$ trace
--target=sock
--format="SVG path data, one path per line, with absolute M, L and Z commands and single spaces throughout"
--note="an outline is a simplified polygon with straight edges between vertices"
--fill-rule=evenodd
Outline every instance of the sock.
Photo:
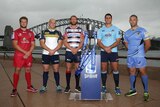
M 25 72 L 25 76 L 27 83 L 27 87 L 30 87 L 31 85 L 31 73 L 29 72 Z
M 67 87 L 70 87 L 70 83 L 71 73 L 70 71 L 66 71 L 66 77 Z
M 113 71 L 113 76 L 115 84 L 115 87 L 119 87 L 119 72 L 117 71 Z
M 102 70 L 101 74 L 102 84 L 104 86 L 106 86 L 107 75 L 107 71 L 103 72 Z
M 148 92 L 148 76 L 146 75 L 144 75 L 140 78 L 142 78 L 142 82 L 144 87 L 144 92 Z
M 46 87 L 47 86 L 48 76 L 49 72 L 47 71 L 45 72 L 43 72 L 43 86 Z
M 75 74 L 76 86 L 76 88 L 79 87 L 80 74 L 78 75 Z
M 59 72 L 54 72 L 54 78 L 56 82 L 56 86 L 60 85 L 59 84 L 60 77 Z
M 131 90 L 135 90 L 135 88 L 136 76 L 134 75 L 130 75 L 130 80 Z
M 19 79 L 19 73 L 14 73 L 13 76 L 13 88 L 16 89 L 17 89 L 17 87 Z

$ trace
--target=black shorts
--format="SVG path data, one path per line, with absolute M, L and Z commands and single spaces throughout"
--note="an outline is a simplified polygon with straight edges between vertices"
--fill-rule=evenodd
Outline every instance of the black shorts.
M 108 53 L 104 51 L 101 51 L 101 62 L 109 62 L 107 61 L 114 62 L 118 62 L 119 60 L 118 56 L 118 52 L 114 52 Z
M 59 55 L 55 55 L 49 56 L 51 55 L 46 55 L 42 54 L 42 64 L 59 64 L 60 60 L 59 62 Z
M 81 52 L 76 52 L 78 53 L 74 55 L 72 52 L 68 51 L 66 51 L 65 56 L 65 62 L 69 62 L 70 63 L 74 62 L 75 63 L 79 63 L 80 62 Z

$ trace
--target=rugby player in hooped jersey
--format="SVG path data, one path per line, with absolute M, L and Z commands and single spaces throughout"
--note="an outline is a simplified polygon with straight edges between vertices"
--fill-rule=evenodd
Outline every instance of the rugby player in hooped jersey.
M 64 92 L 67 93 L 71 92 L 70 91 L 70 83 L 71 73 L 72 63 L 74 63 L 75 70 L 76 69 L 77 69 L 79 65 L 81 52 L 81 49 L 83 45 L 84 37 L 82 29 L 79 27 L 77 25 L 78 18 L 74 15 L 70 17 L 70 23 L 71 25 L 65 29 L 64 40 L 64 44 L 66 48 L 65 58 L 66 66 L 66 81 L 67 85 Z M 81 90 L 81 88 L 79 84 L 80 76 L 81 75 L 75 75 L 76 84 L 75 89 L 76 92 L 80 92 Z
M 148 88 L 148 77 L 146 71 L 146 61 L 145 54 L 149 49 L 151 45 L 149 35 L 148 37 L 148 32 L 143 28 L 138 26 L 138 17 L 135 15 L 131 15 L 129 19 L 129 22 L 131 26 L 131 28 L 125 32 L 124 37 L 125 44 L 128 50 L 127 64 L 129 69 L 130 77 L 130 82 L 131 88 L 130 86 L 130 91 L 125 94 L 127 96 L 132 96 L 137 94 L 136 87 L 135 89 L 136 75 L 136 68 L 138 68 L 141 74 L 142 81 L 144 88 L 144 100 L 147 101 L 148 101 L 149 97 Z
M 33 32 L 28 29 L 27 30 L 28 18 L 24 16 L 19 19 L 20 27 L 20 28 L 14 31 L 12 37 L 12 41 L 14 49 L 15 49 L 13 63 L 14 63 L 15 71 L 13 75 L 13 89 L 11 95 L 12 96 L 16 96 L 17 94 L 17 87 L 19 79 L 20 72 L 23 67 L 25 68 L 25 76 L 27 83 L 27 91 L 29 92 L 33 92 L 33 93 L 37 92 L 37 88 L 36 90 L 31 84 L 31 75 L 30 71 L 31 73 L 32 59 L 32 51 L 34 50 L 35 44 L 34 36 Z
M 42 32 L 42 34 L 40 38 L 40 45 L 43 49 L 42 56 L 43 72 L 43 85 L 40 90 L 40 93 L 43 93 L 47 91 L 47 83 L 49 76 L 48 77 L 49 73 L 49 68 L 51 63 L 53 69 L 55 82 L 56 82 L 56 91 L 61 93 L 62 89 L 60 85 L 60 81 L 59 68 L 59 62 L 60 62 L 58 50 L 62 47 L 63 40 L 63 36 L 62 36 L 61 32 L 55 29 L 56 25 L 56 20 L 54 19 L 50 19 L 48 23 L 48 29 L 46 29 L 46 30 Z

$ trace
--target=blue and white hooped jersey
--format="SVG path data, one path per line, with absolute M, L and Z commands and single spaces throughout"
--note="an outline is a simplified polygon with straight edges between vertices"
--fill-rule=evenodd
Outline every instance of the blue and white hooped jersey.
M 118 38 L 121 38 L 121 33 L 120 29 L 115 26 L 112 25 L 112 26 L 108 28 L 104 25 L 103 27 L 98 30 L 97 35 L 97 39 L 100 39 L 103 45 L 106 46 L 110 46 L 114 43 L 115 43 Z M 115 48 L 112 48 L 112 52 L 117 52 L 117 50 L 118 52 L 117 47 L 113 47 Z M 104 51 L 102 48 L 101 51 Z
M 139 27 L 134 30 L 130 29 L 125 32 L 124 35 L 124 41 L 128 43 L 128 56 L 137 57 L 145 57 L 145 53 L 144 42 L 145 40 L 150 39 L 148 35 L 148 33 L 144 28 L 140 27 Z
M 67 43 L 68 41 L 68 43 L 72 48 L 76 48 L 79 47 L 80 41 L 80 39 L 83 34 L 83 30 L 79 27 L 75 28 L 68 27 L 65 29 L 65 34 L 63 35 L 68 37 Z M 70 49 L 66 49 L 66 51 L 72 51 Z M 80 49 L 79 51 L 81 51 Z
M 45 44 L 48 48 L 53 49 L 55 49 L 57 47 L 58 43 L 59 40 L 63 40 L 63 37 L 60 31 L 53 29 L 55 30 L 48 29 L 46 30 L 43 32 L 42 31 L 42 35 L 41 35 L 39 40 L 45 39 L 43 40 L 45 40 Z M 49 53 L 47 50 L 43 49 L 42 54 L 48 55 Z M 56 52 L 55 51 L 55 55 L 58 55 L 60 53 Z

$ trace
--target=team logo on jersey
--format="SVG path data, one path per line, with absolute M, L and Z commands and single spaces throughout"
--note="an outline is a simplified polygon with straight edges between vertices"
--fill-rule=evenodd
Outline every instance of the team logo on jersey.
M 140 30 L 138 33 L 137 31 L 137 36 L 140 36 L 140 32 L 141 34 Z
M 114 29 L 112 29 L 112 32 L 114 32 Z
M 22 33 L 19 33 L 18 36 L 22 36 Z

